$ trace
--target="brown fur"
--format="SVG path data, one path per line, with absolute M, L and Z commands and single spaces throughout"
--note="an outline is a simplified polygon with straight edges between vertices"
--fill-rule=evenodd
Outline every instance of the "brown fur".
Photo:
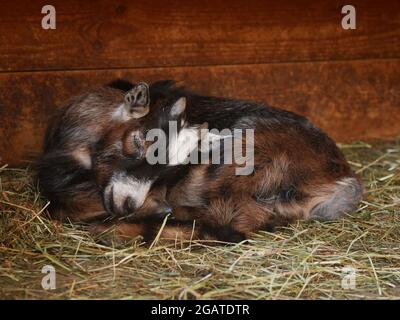
M 93 160 L 96 145 L 108 130 L 115 130 L 123 124 L 130 120 L 135 121 L 149 112 L 149 99 L 148 86 L 142 82 L 126 93 L 119 90 L 106 87 L 93 90 L 71 99 L 58 109 L 51 119 L 46 134 L 43 153 L 38 164 L 38 180 L 43 194 L 47 196 L 50 201 L 50 211 L 54 218 L 63 219 L 68 218 L 75 221 L 88 221 L 107 214 L 102 205 L 102 199 L 94 179 Z
M 175 219 L 182 221 L 190 221 L 194 219 L 207 228 L 202 228 L 220 240 L 235 241 L 249 237 L 252 233 L 263 229 L 272 231 L 275 227 L 300 219 L 317 219 L 330 220 L 354 209 L 363 194 L 360 181 L 351 170 L 345 159 L 333 141 L 313 128 L 307 129 L 301 126 L 272 126 L 261 121 L 255 125 L 254 172 L 248 176 L 235 176 L 236 164 L 218 166 L 215 170 L 210 170 L 211 165 L 201 165 L 191 166 L 188 172 L 176 183 L 168 188 L 167 201 L 172 207 Z M 202 237 L 201 231 L 197 236 Z
M 276 226 L 282 225 L 294 220 L 320 218 L 328 220 L 337 218 L 341 214 L 355 209 L 355 205 L 360 200 L 362 192 L 360 183 L 335 145 L 329 141 L 329 145 L 324 145 L 313 148 L 307 144 L 303 132 L 299 130 L 291 136 L 288 132 L 284 133 L 258 128 L 255 134 L 255 170 L 251 176 L 238 176 L 234 174 L 235 165 L 222 165 L 211 177 L 204 174 L 207 166 L 200 166 L 193 169 L 185 179 L 170 190 L 167 199 L 173 208 L 182 205 L 189 206 L 191 201 L 195 207 L 202 201 L 207 203 L 202 211 L 194 210 L 192 216 L 185 209 L 183 216 L 177 209 L 177 218 L 186 219 L 191 217 L 214 226 L 229 226 L 232 230 L 248 237 L 251 233 L 261 229 L 272 229 Z M 341 188 L 352 190 L 347 199 L 344 191 L 336 200 L 338 210 L 325 217 L 315 216 L 315 208 L 332 198 Z M 340 201 L 348 202 L 343 204 L 344 211 L 340 211 Z M 340 183 L 347 180 L 348 184 Z
M 235 174 L 236 164 L 216 165 L 189 165 L 172 172 L 169 178 L 164 177 L 152 191 L 157 195 L 159 188 L 167 188 L 165 200 L 172 207 L 175 221 L 172 225 L 167 225 L 163 232 L 169 236 L 178 235 L 188 238 L 189 225 L 195 218 L 198 228 L 194 234 L 190 233 L 195 239 L 215 239 L 235 242 L 249 237 L 252 233 L 262 229 L 271 230 L 276 227 L 298 219 L 314 219 L 331 220 L 355 209 L 362 196 L 362 185 L 358 178 L 351 170 L 343 155 L 332 140 L 303 117 L 281 110 L 251 103 L 225 99 L 202 97 L 186 93 L 189 103 L 188 118 L 191 123 L 202 123 L 206 121 L 210 124 L 210 128 L 231 128 L 254 129 L 254 172 L 247 176 L 239 176 Z M 128 168 L 135 176 L 135 162 L 138 158 L 137 145 L 132 144 L 131 134 L 132 130 L 140 131 L 155 125 L 166 102 L 176 94 L 183 95 L 182 91 L 166 88 L 166 95 L 157 91 L 152 96 L 152 105 L 150 114 L 141 120 L 138 129 L 137 124 L 128 123 L 110 131 L 102 147 L 96 158 L 95 179 L 103 188 L 114 171 Z M 130 237 L 141 233 L 145 239 L 150 239 L 156 235 L 161 222 L 149 222 L 137 216 L 137 220 L 129 222 L 115 222 L 111 224 L 121 233 Z M 148 205 L 143 204 L 144 210 L 150 210 L 156 202 Z M 146 202 L 151 200 L 151 192 Z

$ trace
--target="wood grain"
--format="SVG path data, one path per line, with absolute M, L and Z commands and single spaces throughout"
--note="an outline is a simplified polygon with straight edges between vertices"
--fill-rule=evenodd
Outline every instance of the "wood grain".
M 377 60 L 371 61 L 300 63 L 264 64 L 257 65 L 157 68 L 122 70 L 65 71 L 4 73 L 0 75 L 0 148 L 1 162 L 17 166 L 38 153 L 40 149 L 44 131 L 49 117 L 56 106 L 69 97 L 93 86 L 100 85 L 116 78 L 124 78 L 134 81 L 142 80 L 153 81 L 165 78 L 172 78 L 200 93 L 256 100 L 306 115 L 338 141 L 350 141 L 356 139 L 389 138 L 400 134 L 400 60 Z
M 82 69 L 189 66 L 208 65 L 252 64 L 282 62 L 385 58 L 400 58 L 400 0 L 351 0 L 357 11 L 357 30 L 342 30 L 341 25 L 343 1 L 333 0 L 281 0 L 277 1 L 265 0 L 195 0 L 191 1 L 179 0 L 148 1 L 112 0 L 85 1 L 81 0 L 51 0 L 57 11 L 57 30 L 45 30 L 41 28 L 41 8 L 48 2 L 43 0 L 0 1 L 0 71 L 65 70 Z

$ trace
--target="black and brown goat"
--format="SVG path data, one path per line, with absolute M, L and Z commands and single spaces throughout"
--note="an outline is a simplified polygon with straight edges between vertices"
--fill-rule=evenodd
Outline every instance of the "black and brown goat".
M 187 100 L 187 120 L 189 125 L 208 122 L 210 128 L 223 129 L 254 129 L 254 170 L 252 174 L 240 176 L 236 175 L 237 164 L 204 164 L 179 166 L 175 168 L 176 172 L 168 179 L 162 179 L 158 184 L 167 186 L 166 201 L 173 208 L 174 222 L 164 228 L 162 236 L 175 238 L 177 234 L 185 238 L 216 239 L 227 241 L 236 241 L 250 236 L 252 232 L 264 229 L 270 229 L 298 219 L 309 219 L 332 220 L 355 210 L 362 196 L 362 186 L 358 177 L 353 173 L 341 152 L 329 137 L 305 118 L 290 112 L 251 102 L 212 97 L 202 97 L 174 87 L 171 82 L 164 82 L 154 86 L 151 92 L 151 100 L 157 105 L 157 100 L 174 99 L 184 96 Z M 135 221 L 130 223 L 124 221 L 113 225 L 120 237 L 125 238 L 143 235 L 151 239 L 158 230 L 159 223 Z M 194 231 L 189 222 L 195 219 L 198 227 Z M 99 225 L 96 230 L 102 230 L 111 225 L 103 226 Z M 119 170 L 117 165 L 113 170 Z
M 99 216 L 98 211 L 104 212 L 98 185 L 104 194 L 108 194 L 110 177 L 114 177 L 113 183 L 140 174 L 137 164 L 137 156 L 131 157 L 142 147 L 136 143 L 142 139 L 143 128 L 159 127 L 160 112 L 167 102 L 176 101 L 183 96 L 187 100 L 186 119 L 188 127 L 207 122 L 211 129 L 254 129 L 254 171 L 251 175 L 236 176 L 236 164 L 211 164 L 183 165 L 172 167 L 167 170 L 155 167 L 155 182 L 142 206 L 144 208 L 153 194 L 166 198 L 165 206 L 172 206 L 175 221 L 165 227 L 162 236 L 175 238 L 177 234 L 185 238 L 214 239 L 236 241 L 249 236 L 252 232 L 263 229 L 270 229 L 297 219 L 312 219 L 331 220 L 355 209 L 362 196 L 362 187 L 360 181 L 351 170 L 343 155 L 331 139 L 303 117 L 286 111 L 251 102 L 212 97 L 199 96 L 173 86 L 172 81 L 157 82 L 150 87 L 151 113 L 137 121 L 131 120 L 108 130 L 103 141 L 100 137 L 96 143 L 95 159 L 91 157 L 90 168 L 84 168 L 85 161 L 79 161 L 80 157 L 72 156 L 75 165 L 71 166 L 71 155 L 61 158 L 51 154 L 52 138 L 61 139 L 57 134 L 57 125 L 68 123 L 69 112 L 63 112 L 64 119 L 51 125 L 46 143 L 44 168 L 50 168 L 50 174 L 46 173 L 44 179 L 47 189 L 55 194 L 55 206 L 68 207 L 67 216 L 71 218 L 76 213 L 80 221 Z M 140 235 L 150 238 L 157 234 L 160 223 L 155 220 L 136 220 L 142 216 L 138 214 L 135 220 L 96 226 L 95 231 L 101 231 L 111 226 L 115 227 L 121 237 L 128 238 Z M 129 216 L 132 210 L 129 199 L 136 192 L 132 187 L 131 192 L 118 193 L 118 209 L 114 210 L 115 200 L 108 201 L 109 211 L 117 211 L 118 215 Z M 191 223 L 196 218 L 197 228 L 193 229 Z M 62 181 L 61 188 L 51 188 Z M 51 155 L 50 160 L 46 159 L 46 153 Z M 155 201 L 146 208 L 153 208 Z M 108 143 L 115 140 L 121 144 Z M 124 174 L 118 175 L 122 167 Z M 73 185 L 70 190 L 64 186 Z M 136 87 L 128 85 L 130 90 Z M 124 95 L 119 92 L 119 99 Z M 120 146 L 116 151 L 115 145 Z

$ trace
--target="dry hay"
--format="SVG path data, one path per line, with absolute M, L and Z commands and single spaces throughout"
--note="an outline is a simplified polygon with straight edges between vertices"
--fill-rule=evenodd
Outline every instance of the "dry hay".
M 91 298 L 118 299 L 329 299 L 400 298 L 400 142 L 372 144 L 358 143 L 341 146 L 351 164 L 363 177 L 367 191 L 365 198 L 357 212 L 338 221 L 328 223 L 312 222 L 300 222 L 272 233 L 259 233 L 247 242 L 235 245 L 208 246 L 199 242 L 167 244 L 158 242 L 149 247 L 135 241 L 123 247 L 111 247 L 96 243 L 83 227 L 50 221 L 46 217 L 46 201 L 40 197 L 33 183 L 30 169 L 15 169 L 4 167 L 0 169 L 0 298 L 25 299 L 86 299 Z M 43 265 L 53 265 L 56 270 L 56 289 L 47 291 L 41 288 L 42 270 Z M 355 269 L 355 288 L 342 288 L 343 268 L 348 266 Z

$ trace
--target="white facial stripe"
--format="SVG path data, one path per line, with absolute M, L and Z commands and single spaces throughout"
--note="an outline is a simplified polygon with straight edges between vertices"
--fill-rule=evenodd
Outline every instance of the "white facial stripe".
M 132 198 L 135 202 L 137 208 L 141 207 L 149 191 L 153 181 L 149 180 L 139 180 L 133 177 L 120 173 L 113 176 L 110 183 L 107 188 L 106 192 L 113 189 L 113 198 L 114 206 L 119 208 L 123 208 L 126 198 L 128 197 Z
M 182 164 L 187 158 L 194 149 L 198 147 L 199 136 L 199 132 L 196 127 L 190 127 L 188 128 L 183 128 L 179 133 L 177 137 L 175 136 L 170 139 L 169 146 L 169 165 L 173 166 L 174 165 Z

